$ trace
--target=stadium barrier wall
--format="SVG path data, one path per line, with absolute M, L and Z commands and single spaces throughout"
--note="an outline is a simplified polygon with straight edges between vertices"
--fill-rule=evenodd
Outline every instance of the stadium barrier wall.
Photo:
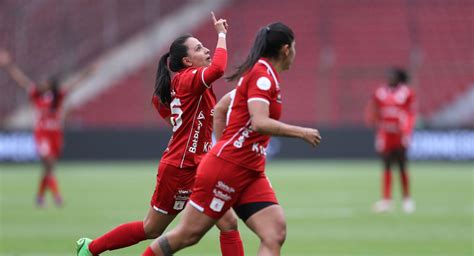
M 152 129 L 146 130 L 107 130 L 83 130 L 79 131 L 69 130 L 65 132 L 65 147 L 61 160 L 158 160 L 165 149 L 170 137 L 169 131 Z M 343 129 L 320 129 L 323 138 L 321 144 L 318 148 L 313 148 L 301 140 L 289 138 L 273 138 L 267 151 L 268 158 L 285 159 L 303 159 L 342 158 L 364 159 L 377 157 L 374 148 L 374 140 L 373 131 L 362 128 L 347 128 Z M 413 142 L 409 151 L 409 158 L 423 160 L 474 160 L 474 130 L 417 130 L 414 135 Z M 28 161 L 37 160 L 36 152 L 32 133 L 28 131 L 18 132 L 0 131 L 0 161 Z

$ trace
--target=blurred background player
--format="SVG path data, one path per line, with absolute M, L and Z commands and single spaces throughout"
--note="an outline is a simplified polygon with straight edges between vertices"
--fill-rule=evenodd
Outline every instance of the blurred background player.
M 382 199 L 374 204 L 374 212 L 384 212 L 392 210 L 392 197 L 391 193 L 392 175 L 392 164 L 396 164 L 399 169 L 402 190 L 403 202 L 403 210 L 407 213 L 412 213 L 415 209 L 415 202 L 411 199 L 409 187 L 409 180 L 407 164 L 407 150 L 409 146 L 415 123 L 415 95 L 412 89 L 407 86 L 408 80 L 408 76 L 405 70 L 398 68 L 392 68 L 388 73 L 388 83 L 377 88 L 374 93 L 371 101 L 369 102 L 367 114 L 367 122 L 376 128 L 375 143 L 376 151 L 381 155 L 383 162 L 384 169 L 382 179 Z
M 184 207 L 191 193 L 197 166 L 203 157 L 208 151 L 211 145 L 213 110 L 216 100 L 211 84 L 223 75 L 227 64 L 226 36 L 228 25 L 225 19 L 217 20 L 212 12 L 212 17 L 218 36 L 216 50 L 212 61 L 209 49 L 204 47 L 200 41 L 190 35 L 181 36 L 174 40 L 170 47 L 169 52 L 163 55 L 160 59 L 156 76 L 155 90 L 153 97 L 153 104 L 162 117 L 172 126 L 173 134 L 159 164 L 155 190 L 151 202 L 151 206 L 144 221 L 139 221 L 123 224 L 94 240 L 82 238 L 77 241 L 77 256 L 87 256 L 98 255 L 105 251 L 118 249 L 130 246 L 147 239 L 155 238 L 161 235 L 167 227 Z M 231 210 L 226 215 L 218 222 L 217 227 L 221 230 L 220 239 L 222 255 L 227 256 L 243 256 L 243 247 L 237 227 L 237 219 Z M 172 79 L 170 70 L 177 73 Z
M 44 197 L 46 190 L 50 190 L 53 195 L 55 204 L 62 207 L 63 199 L 60 193 L 57 180 L 54 173 L 55 165 L 62 152 L 63 146 L 63 122 L 62 117 L 64 117 L 63 106 L 64 101 L 67 94 L 76 87 L 89 75 L 95 65 L 90 67 L 83 72 L 73 81 L 64 85 L 60 84 L 59 77 L 53 76 L 39 83 L 35 83 L 18 68 L 13 62 L 8 51 L 0 49 L 0 65 L 10 76 L 16 83 L 20 87 L 27 91 L 30 100 L 36 111 L 36 120 L 34 130 L 34 136 L 37 151 L 42 163 L 43 169 L 39 184 L 36 200 L 37 206 L 44 207 L 45 201 Z
M 313 146 L 319 145 L 321 139 L 318 130 L 290 125 L 280 122 L 282 104 L 280 90 L 279 73 L 289 69 L 294 60 L 296 52 L 293 30 L 278 21 L 260 29 L 248 57 L 228 79 L 232 81 L 239 79 L 233 99 L 231 93 L 226 95 L 223 100 L 231 106 L 229 112 L 219 102 L 217 110 L 222 112 L 218 121 L 222 122 L 222 116 L 229 113 L 227 125 L 222 136 L 216 134 L 217 138 L 222 137 L 205 157 L 198 168 L 196 180 L 190 200 L 177 227 L 165 235 L 155 240 L 146 250 L 143 255 L 147 256 L 162 255 L 170 255 L 179 250 L 197 243 L 212 226 L 233 207 L 239 216 L 261 240 L 258 255 L 280 255 L 280 250 L 286 236 L 286 222 L 283 211 L 264 172 L 266 150 L 271 135 L 301 138 Z

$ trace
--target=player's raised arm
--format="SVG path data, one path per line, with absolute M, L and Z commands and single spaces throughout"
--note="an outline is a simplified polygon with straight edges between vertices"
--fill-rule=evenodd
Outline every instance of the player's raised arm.
M 34 84 L 31 79 L 26 76 L 12 61 L 9 52 L 5 50 L 1 49 L 0 52 L 0 67 L 4 69 L 17 84 L 18 86 L 27 90 L 33 86 Z
M 227 115 L 228 111 L 231 106 L 232 98 L 234 97 L 235 93 L 235 89 L 223 96 L 219 102 L 215 105 L 214 109 L 213 130 L 216 140 L 217 141 L 221 138 L 227 122 Z
M 204 84 L 208 87 L 213 82 L 223 76 L 227 65 L 227 58 L 226 37 L 227 33 L 228 25 L 227 21 L 225 19 L 221 19 L 217 20 L 213 12 L 211 14 L 215 29 L 218 35 L 218 39 L 215 52 L 210 66 L 204 69 L 202 75 L 202 80 Z

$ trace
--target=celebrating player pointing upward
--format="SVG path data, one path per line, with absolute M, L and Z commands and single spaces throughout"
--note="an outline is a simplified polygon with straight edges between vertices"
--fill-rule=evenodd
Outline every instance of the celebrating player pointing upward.
M 161 116 L 171 123 L 173 134 L 159 164 L 156 185 L 147 215 L 143 221 L 137 221 L 123 224 L 94 240 L 83 238 L 77 242 L 77 253 L 81 256 L 88 256 L 97 255 L 108 250 L 113 250 L 130 246 L 144 240 L 158 237 L 184 207 L 190 195 L 196 173 L 196 168 L 211 146 L 213 109 L 216 100 L 211 84 L 223 75 L 227 62 L 226 39 L 227 27 L 227 21 L 223 19 L 217 20 L 212 13 L 215 28 L 218 34 L 216 50 L 212 59 L 209 51 L 197 38 L 187 35 L 179 37 L 173 41 L 168 52 L 160 58 L 157 72 L 153 102 Z M 227 256 L 243 256 L 243 248 L 237 228 L 237 220 L 232 211 L 228 211 L 217 224 L 221 232 L 220 238 L 222 255 Z M 172 79 L 170 70 L 176 73 Z

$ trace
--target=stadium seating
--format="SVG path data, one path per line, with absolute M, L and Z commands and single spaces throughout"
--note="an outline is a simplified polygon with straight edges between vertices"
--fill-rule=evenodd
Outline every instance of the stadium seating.
M 58 1 L 54 0 L 34 1 L 22 0 L 18 1 L 2 1 L 0 11 L 0 29 L 1 47 L 10 50 L 13 58 L 17 63 L 32 79 L 41 80 L 58 73 L 67 73 L 81 67 L 95 58 L 105 50 L 115 46 L 146 27 L 177 9 L 183 3 L 173 0 L 122 0 L 118 5 L 116 1 L 84 1 L 80 0 Z M 23 105 L 27 101 L 25 93 L 18 89 L 4 73 L 0 71 L 0 91 L 1 95 L 0 108 L 0 122 L 17 107 Z
M 413 79 L 412 85 L 418 93 L 420 114 L 427 118 L 464 92 L 474 80 L 473 16 L 474 2 L 469 0 L 444 1 L 440 0 L 387 0 L 383 1 L 369 0 L 354 1 L 346 0 L 305 0 L 297 1 L 275 0 L 270 2 L 261 0 L 237 0 L 217 15 L 229 19 L 230 31 L 228 38 L 229 58 L 228 74 L 247 55 L 258 27 L 273 21 L 282 21 L 293 28 L 296 35 L 297 57 L 292 69 L 282 75 L 283 98 L 284 102 L 283 120 L 298 123 L 306 123 L 329 127 L 363 125 L 363 110 L 374 88 L 385 81 L 385 69 L 394 65 L 410 68 Z M 151 63 L 119 82 L 117 86 L 75 111 L 71 121 L 83 127 L 119 126 L 159 126 L 149 104 L 155 73 L 156 63 Z M 215 44 L 215 33 L 210 23 L 203 22 L 193 33 L 211 50 Z M 235 85 L 221 80 L 215 84 L 216 94 L 220 97 Z M 100 46 L 82 53 L 81 61 L 100 51 Z M 95 40 L 105 40 L 103 36 Z M 89 30 L 91 37 L 95 34 Z

